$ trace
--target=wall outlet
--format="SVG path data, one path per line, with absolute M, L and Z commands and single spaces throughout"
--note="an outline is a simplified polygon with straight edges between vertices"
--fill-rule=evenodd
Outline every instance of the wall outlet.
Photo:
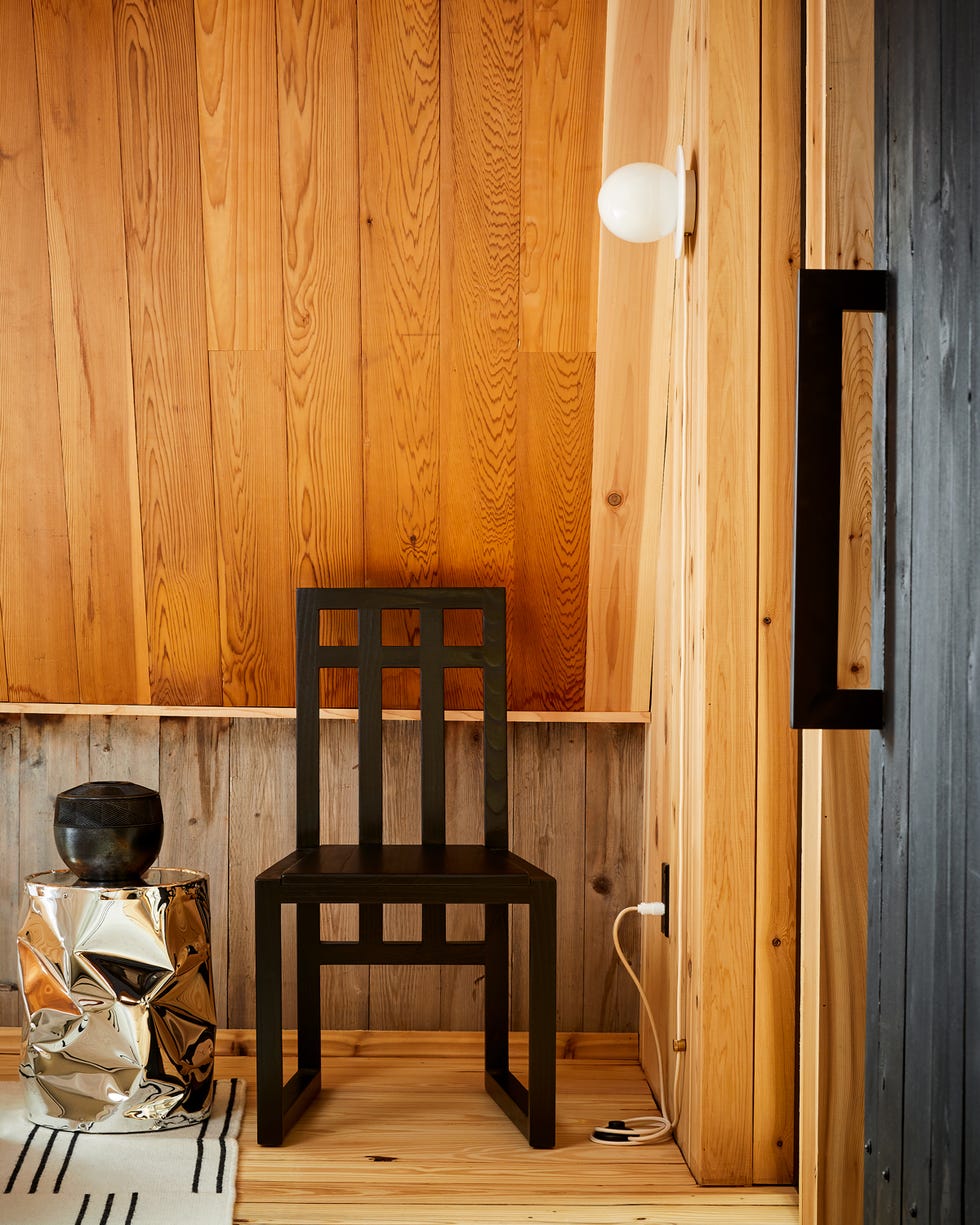
M 670 897 L 670 865 L 662 862 L 661 869 L 661 900 L 664 906 L 664 913 L 661 917 L 661 933 L 669 939 Z

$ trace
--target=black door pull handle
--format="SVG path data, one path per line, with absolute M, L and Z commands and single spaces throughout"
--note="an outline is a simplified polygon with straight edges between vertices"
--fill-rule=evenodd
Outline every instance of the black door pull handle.
M 795 728 L 880 728 L 883 723 L 883 691 L 879 689 L 840 689 L 837 682 L 841 452 L 841 360 L 844 311 L 887 312 L 887 271 L 801 270 L 798 291 L 797 389 L 791 726 Z

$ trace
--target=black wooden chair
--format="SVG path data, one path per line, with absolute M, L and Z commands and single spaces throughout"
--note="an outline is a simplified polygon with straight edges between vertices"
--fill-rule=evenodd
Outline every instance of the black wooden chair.
M 483 965 L 486 1090 L 537 1149 L 555 1143 L 556 883 L 553 877 L 508 850 L 505 601 L 504 589 L 368 589 L 301 589 L 297 591 L 297 849 L 255 878 L 256 940 L 257 1136 L 261 1145 L 278 1145 L 321 1088 L 320 965 Z M 418 668 L 420 680 L 422 842 L 417 845 L 384 844 L 382 832 L 382 668 Z M 359 731 L 358 844 L 320 845 L 319 713 L 321 669 L 357 668 Z M 483 674 L 484 844 L 446 845 L 444 672 L 477 667 Z M 509 905 L 526 904 L 529 912 L 529 1056 L 526 1088 L 509 1070 Z M 296 905 L 298 1071 L 283 1085 L 281 907 Z M 422 904 L 422 940 L 395 942 L 382 937 L 382 903 Z M 358 903 L 358 938 L 352 941 L 321 941 L 319 907 L 325 903 Z M 484 939 L 454 942 L 446 937 L 446 904 L 480 904 L 484 909 Z M 457 609 L 482 611 L 482 642 L 474 645 L 446 645 L 443 612 Z M 418 646 L 382 645 L 382 611 L 418 610 Z M 357 610 L 356 646 L 320 645 L 323 610 Z

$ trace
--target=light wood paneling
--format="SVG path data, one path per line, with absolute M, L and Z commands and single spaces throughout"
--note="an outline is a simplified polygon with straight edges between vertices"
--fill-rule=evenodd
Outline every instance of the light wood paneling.
M 293 847 L 295 752 L 293 721 L 282 718 L 59 716 L 0 716 L 0 802 L 18 818 L 3 825 L 14 854 L 0 861 L 9 905 L 0 911 L 0 949 L 13 946 L 22 875 L 58 864 L 52 829 L 56 793 L 91 778 L 122 778 L 159 788 L 164 808 L 165 838 L 159 862 L 209 872 L 213 963 L 219 1016 L 249 1026 L 254 1012 L 253 877 Z M 611 923 L 619 908 L 636 900 L 639 892 L 638 836 L 641 813 L 641 725 L 598 726 L 529 723 L 514 730 L 512 844 L 559 873 L 564 931 L 560 970 L 562 1014 L 575 1022 L 615 1032 L 636 1026 L 636 1002 L 611 949 Z M 470 967 L 385 968 L 335 967 L 322 971 L 323 1024 L 330 1029 L 366 1028 L 467 1030 L 482 1027 L 482 974 Z M 356 840 L 357 761 L 356 726 L 350 720 L 325 720 L 321 727 L 322 836 L 337 841 Z M 482 736 L 477 726 L 458 720 L 447 727 L 448 836 L 455 842 L 482 838 Z M 385 722 L 386 813 L 397 836 L 418 837 L 418 725 L 410 720 Z M 520 907 L 514 907 L 515 1025 L 522 1026 L 526 956 Z M 321 926 L 325 939 L 350 936 L 357 917 L 345 908 L 324 908 Z M 448 922 L 452 938 L 479 937 L 483 918 L 473 907 L 456 907 Z M 292 910 L 287 906 L 284 974 L 287 1024 L 294 1024 Z M 0 982 L 11 980 L 0 960 Z
M 42 0 L 33 8 L 56 357 L 78 666 L 78 692 L 82 700 L 149 700 L 147 636 L 130 341 L 127 323 L 127 289 L 111 11 L 108 5 L 61 5 Z
M 393 842 L 417 843 L 421 837 L 421 758 L 419 725 L 407 723 L 390 723 L 384 728 L 383 747 L 384 839 Z M 398 1018 L 408 1012 L 413 1017 L 412 1028 L 437 1029 L 440 1024 L 441 971 L 439 966 L 371 966 L 370 1027 L 375 1028 L 399 1028 Z M 421 907 L 407 905 L 384 906 L 384 935 L 386 939 L 403 940 L 419 939 L 421 935 Z
M 289 443 L 288 496 L 291 544 L 291 582 L 293 586 L 359 585 L 363 579 L 360 347 L 356 7 L 354 0 L 306 1 L 300 4 L 278 3 L 279 153 L 281 188 L 287 418 Z
M 273 609 L 295 584 L 384 583 L 504 584 L 525 625 L 546 622 L 569 595 L 546 588 L 554 574 L 588 586 L 589 546 L 568 534 L 563 505 L 545 488 L 525 489 L 524 519 L 518 528 L 518 457 L 535 430 L 536 402 L 520 399 L 518 361 L 523 315 L 524 349 L 580 362 L 586 403 L 595 332 L 604 4 L 434 0 L 410 7 L 385 0 L 262 0 L 242 7 L 213 0 L 72 5 L 20 0 L 5 7 L 5 108 L 11 127 L 0 185 L 5 320 L 19 322 L 2 354 L 5 394 L 33 411 L 3 415 L 0 451 L 0 700 L 172 705 L 273 705 L 283 701 L 282 678 L 292 671 L 290 632 L 269 633 Z M 546 693 L 560 711 L 581 706 L 582 626 L 543 667 L 532 650 L 515 653 L 514 693 Z M 246 368 L 269 415 L 252 445 L 230 455 L 226 445 L 243 420 L 228 386 Z M 275 539 L 276 565 L 241 556 L 235 529 L 253 522 Z M 516 551 L 534 558 L 558 556 L 548 578 L 517 582 Z M 269 452 L 270 481 L 235 484 L 241 458 Z M 609 647 L 632 661 L 635 626 L 608 619 Z M 266 666 L 258 669 L 242 615 L 256 611 Z M 600 708 L 647 710 L 642 682 L 633 694 Z M 449 700 L 472 708 L 475 696 L 454 677 Z M 414 688 L 403 679 L 391 690 L 397 706 L 411 706 Z M 350 702 L 348 691 L 325 695 L 333 706 Z
M 758 753 L 756 836 L 755 929 L 754 1133 L 753 1182 L 790 1183 L 794 1178 L 796 1121 L 797 809 L 797 736 L 788 722 L 791 634 L 796 292 L 800 257 L 800 7 L 789 0 L 763 0 L 761 28 L 761 62 L 760 301 L 759 434 Z
M 19 825 L 18 853 L 20 877 L 62 865 L 53 840 L 54 801 L 59 793 L 89 779 L 90 743 L 90 719 L 84 715 L 51 718 L 24 716 L 21 720 L 20 749 L 20 773 L 18 797 Z
M 22 901 L 22 884 L 19 869 L 19 834 L 18 807 L 20 768 L 20 719 L 5 715 L 0 720 L 0 810 L 5 816 L 0 822 L 0 930 L 5 934 L 0 946 L 0 1025 L 20 1024 L 16 938 Z
M 864 1084 L 864 1059 L 867 904 L 868 734 L 863 731 L 807 733 L 804 742 L 804 800 L 801 816 L 801 931 L 807 934 L 801 957 L 800 1210 L 803 1225 L 848 1224 L 863 1219 L 864 1096 L 853 1088 Z M 807 250 L 810 267 L 871 267 L 874 193 L 873 3 L 821 0 L 807 5 L 807 165 Z M 839 681 L 845 687 L 869 683 L 871 466 L 870 389 L 870 324 L 860 317 L 846 321 L 842 380 L 841 583 Z
M 275 0 L 255 0 L 248 4 L 228 4 L 218 0 L 195 0 L 202 203 L 207 290 L 208 348 L 214 350 L 283 350 L 282 269 L 277 143 L 277 93 Z
M 192 1 L 164 8 L 139 0 L 127 0 L 114 8 L 123 198 L 126 226 L 128 279 L 150 662 L 150 689 L 153 702 L 214 704 L 220 701 L 215 525 L 202 228 L 199 205 L 199 155 Z
M 218 534 L 220 554 L 219 580 L 223 687 L 226 703 L 237 706 L 255 703 L 266 694 L 273 704 L 288 705 L 293 701 L 294 676 L 282 644 L 294 642 L 294 602 L 290 597 L 288 530 L 281 510 L 286 502 L 286 459 L 282 353 L 244 352 L 215 352 L 210 355 Z M 264 576 L 261 583 L 253 582 L 254 575 Z
M 439 379 L 439 125 L 440 29 L 438 0 L 426 0 L 413 8 L 371 0 L 358 6 L 359 132 L 361 167 L 361 207 L 362 391 L 364 410 L 364 528 L 366 581 L 379 586 L 431 582 L 438 571 Z
M 515 518 L 518 442 L 518 355 L 523 42 L 523 0 L 448 0 L 442 7 L 440 165 L 441 378 L 439 429 L 439 574 L 443 583 L 506 585 L 512 590 L 511 621 L 516 603 L 537 598 L 514 582 Z M 480 700 L 479 688 L 461 678 L 451 676 L 448 700 L 452 705 L 476 705 Z
M 155 717 L 120 717 L 94 716 L 90 719 L 88 777 L 92 781 L 131 781 L 154 790 L 159 790 L 159 764 L 160 720 Z
M 521 246 L 521 348 L 523 352 L 583 353 L 595 351 L 599 222 L 595 202 L 599 190 L 606 2 L 583 4 L 570 0 L 556 0 L 547 4 L 525 0 L 523 236 Z
M 0 350 L 0 382 L 4 406 L 0 418 L 0 503 L 4 522 L 0 540 L 0 679 L 5 699 L 46 700 L 61 694 L 70 701 L 79 696 L 54 343 L 36 74 L 30 0 L 15 0 L 0 7 L 0 147 L 5 151 L 0 171 L 0 214 L 4 219 L 4 239 L 0 247 L 0 307 L 4 337 Z
M 164 839 L 159 858 L 161 864 L 208 872 L 211 917 L 211 949 L 217 1020 L 220 1026 L 228 1023 L 228 994 L 229 782 L 230 774 L 229 751 L 231 728 L 229 719 L 160 719 L 158 754 L 159 789 L 164 812 Z
M 584 863 L 584 966 L 589 967 L 583 985 L 583 1030 L 638 1030 L 640 1004 L 634 987 L 621 965 L 612 946 L 612 922 L 619 911 L 649 897 L 639 895 L 642 860 L 642 814 L 628 793 L 642 776 L 643 738 L 634 727 L 608 726 L 588 734 L 586 746 L 585 858 Z M 620 937 L 624 952 L 637 972 L 640 934 L 636 920 L 624 920 Z
M 228 814 L 228 1016 L 246 1026 L 254 1026 L 255 1004 L 254 932 L 254 877 L 295 847 L 295 731 L 293 723 L 272 720 L 232 721 L 229 742 L 229 774 L 235 785 L 229 785 Z M 296 976 L 294 907 L 283 907 L 283 1017 L 285 1026 L 296 1026 Z
M 557 1011 L 559 1029 L 583 1029 L 584 997 L 584 910 L 583 885 L 585 854 L 585 736 L 581 727 L 546 725 L 532 732 L 528 726 L 513 727 L 510 772 L 512 825 L 511 843 L 515 852 L 557 877 L 558 934 Z M 527 986 L 526 961 L 521 953 L 512 976 L 512 1028 L 527 1028 Z M 527 942 L 527 907 L 512 908 L 512 948 L 525 950 Z
M 589 537 L 589 491 L 594 401 L 594 355 L 522 353 L 519 366 L 522 413 L 518 430 L 519 453 L 517 495 L 516 606 L 512 613 L 510 657 L 514 664 L 513 699 L 516 705 L 546 710 L 555 707 L 585 704 L 585 663 Z
M 701 60 L 696 113 L 699 220 L 694 240 L 690 478 L 690 551 L 694 577 L 689 608 L 696 645 L 690 679 L 692 690 L 688 807 L 684 813 L 688 893 L 694 913 L 689 942 L 691 975 L 687 1041 L 698 1057 L 687 1061 L 687 1092 L 681 1126 L 682 1146 L 699 1182 L 731 1185 L 752 1181 L 753 1013 L 755 922 L 757 544 L 760 81 L 759 10 L 734 0 L 717 0 L 702 10 L 706 25 L 694 34 L 708 46 Z
M 320 730 L 321 776 L 320 798 L 321 808 L 321 837 L 324 842 L 353 843 L 358 839 L 357 806 L 358 798 L 357 725 L 351 722 L 339 724 L 323 723 Z M 367 1028 L 370 1021 L 370 968 L 366 966 L 322 966 L 321 971 L 321 995 L 322 1023 L 327 1028 Z M 326 939 L 356 939 L 358 934 L 358 914 L 353 906 L 328 905 L 321 908 L 321 938 Z
M 453 723 L 446 726 L 446 794 L 447 840 L 460 843 L 481 843 L 484 837 L 483 744 L 482 727 Z M 441 969 L 441 999 L 439 1028 L 446 1030 L 479 1029 L 483 1024 L 483 968 L 478 966 L 446 966 Z M 483 939 L 484 930 L 482 906 L 450 906 L 447 911 L 447 935 L 450 940 Z
M 587 647 L 585 703 L 588 709 L 648 709 L 649 701 L 665 425 L 670 379 L 668 356 L 672 319 L 667 309 L 676 269 L 669 244 L 625 244 L 603 229 L 600 238 Z M 606 43 L 603 174 L 634 160 L 670 161 L 674 146 L 682 140 L 684 74 L 687 62 L 688 19 L 685 5 L 651 5 L 646 0 L 609 0 Z

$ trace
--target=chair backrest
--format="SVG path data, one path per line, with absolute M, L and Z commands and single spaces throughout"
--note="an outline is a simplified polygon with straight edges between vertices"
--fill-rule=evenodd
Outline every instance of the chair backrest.
M 489 847 L 508 847 L 507 805 L 506 634 L 505 589 L 499 588 L 303 588 L 297 590 L 297 847 L 308 848 L 319 844 L 320 756 L 319 752 L 320 674 L 324 668 L 356 668 L 359 724 L 358 789 L 359 841 L 370 844 L 382 843 L 382 669 L 411 668 L 420 671 L 421 772 L 421 842 L 428 845 L 445 843 L 445 669 L 478 668 L 483 673 L 484 841 Z M 476 610 L 482 613 L 482 642 L 462 645 L 444 643 L 446 610 Z M 385 645 L 382 640 L 382 614 L 384 610 L 418 611 L 418 643 L 409 645 Z M 321 612 L 351 609 L 357 613 L 357 642 L 354 646 L 321 643 Z

